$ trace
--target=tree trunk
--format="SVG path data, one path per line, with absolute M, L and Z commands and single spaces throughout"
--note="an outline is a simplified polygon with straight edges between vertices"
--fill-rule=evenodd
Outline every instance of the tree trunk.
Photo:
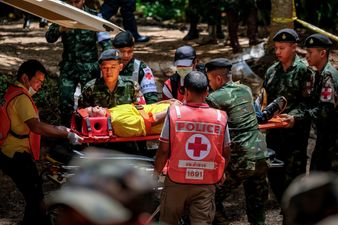
M 273 44 L 272 39 L 276 32 L 284 28 L 293 28 L 294 24 L 293 20 L 292 22 L 293 14 L 293 1 L 295 0 L 272 0 L 271 16 L 270 33 L 268 44 L 268 50 L 274 49 L 273 48 Z

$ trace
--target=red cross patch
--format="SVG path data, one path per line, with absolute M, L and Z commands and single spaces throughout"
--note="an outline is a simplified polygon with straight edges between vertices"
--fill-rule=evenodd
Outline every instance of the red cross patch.
M 323 102 L 329 102 L 332 98 L 332 88 L 328 87 L 324 87 L 321 92 L 320 99 Z
M 151 80 L 153 76 L 151 73 L 148 73 L 145 75 L 146 79 Z
M 191 159 L 196 160 L 201 160 L 208 156 L 210 152 L 211 144 L 209 140 L 205 135 L 199 134 L 195 134 L 191 136 L 190 136 L 187 141 L 185 145 L 185 149 L 186 153 Z

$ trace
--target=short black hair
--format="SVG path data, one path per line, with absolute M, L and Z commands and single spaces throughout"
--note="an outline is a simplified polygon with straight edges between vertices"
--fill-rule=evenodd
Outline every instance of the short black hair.
M 208 88 L 208 80 L 205 74 L 201 72 L 197 71 L 192 71 L 188 73 L 184 79 L 184 87 L 189 91 L 197 93 L 204 93 Z
M 17 72 L 17 80 L 19 81 L 24 73 L 25 74 L 26 74 L 30 80 L 32 79 L 38 71 L 44 74 L 45 76 L 47 73 L 47 72 L 45 68 L 42 64 L 42 63 L 37 60 L 31 59 L 30 59 L 21 64 Z

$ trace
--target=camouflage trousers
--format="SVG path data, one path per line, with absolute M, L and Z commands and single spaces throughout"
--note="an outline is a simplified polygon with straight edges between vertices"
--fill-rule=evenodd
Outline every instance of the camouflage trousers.
M 243 184 L 244 188 L 246 203 L 246 211 L 249 223 L 252 225 L 265 225 L 265 205 L 268 198 L 268 192 L 267 173 L 268 167 L 267 163 L 265 159 L 261 159 L 256 162 L 254 170 L 242 169 L 238 169 L 231 165 L 231 161 L 228 166 L 225 173 L 226 175 L 226 179 L 223 185 L 217 185 L 216 190 L 215 200 L 216 204 L 216 211 L 215 218 L 213 224 L 227 224 L 226 213 L 224 209 L 223 203 L 230 194 L 233 189 Z
M 79 82 L 82 88 L 89 81 L 97 77 L 99 73 L 99 67 L 97 62 L 89 63 L 64 62 L 60 64 L 59 90 L 59 107 L 61 114 L 61 124 L 66 126 L 70 126 L 71 115 L 74 110 L 74 93 Z

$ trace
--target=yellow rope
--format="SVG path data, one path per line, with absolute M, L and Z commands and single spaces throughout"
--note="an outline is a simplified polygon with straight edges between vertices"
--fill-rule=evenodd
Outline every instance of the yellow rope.
M 338 37 L 326 31 L 311 24 L 302 20 L 297 18 L 295 4 L 293 0 L 292 5 L 292 18 L 272 18 L 272 22 L 273 21 L 277 23 L 290 23 L 294 21 L 296 21 L 301 24 L 305 27 L 318 33 L 325 35 L 331 39 L 337 42 L 338 42 Z

